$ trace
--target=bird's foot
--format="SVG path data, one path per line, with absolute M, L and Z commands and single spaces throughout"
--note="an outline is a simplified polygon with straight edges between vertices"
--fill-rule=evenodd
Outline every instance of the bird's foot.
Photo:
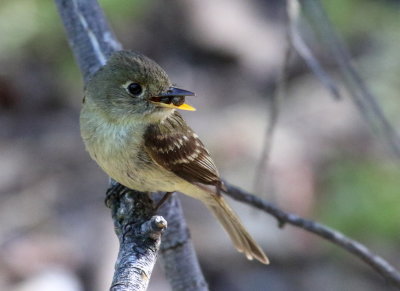
M 106 194 L 105 202 L 106 206 L 110 208 L 112 203 L 111 201 L 118 197 L 126 187 L 117 182 L 113 181 L 110 183 L 110 187 L 107 189 Z

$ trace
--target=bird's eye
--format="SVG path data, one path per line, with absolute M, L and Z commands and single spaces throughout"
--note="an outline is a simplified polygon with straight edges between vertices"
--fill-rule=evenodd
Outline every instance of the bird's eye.
M 143 89 L 141 85 L 137 83 L 130 83 L 127 88 L 130 93 L 135 96 L 139 96 L 143 91 Z

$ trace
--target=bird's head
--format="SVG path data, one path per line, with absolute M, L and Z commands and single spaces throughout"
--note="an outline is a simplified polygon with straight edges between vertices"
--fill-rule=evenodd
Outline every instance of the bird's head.
M 173 109 L 192 110 L 196 110 L 189 105 L 184 103 L 186 96 L 194 96 L 194 93 L 173 87 L 165 71 L 156 63 L 143 55 L 128 51 L 120 51 L 113 54 L 105 65 L 95 73 L 89 81 L 86 86 L 85 102 L 90 104 L 84 106 L 91 106 L 105 114 L 112 119 L 118 119 L 126 117 L 145 116 L 162 117 L 171 113 Z

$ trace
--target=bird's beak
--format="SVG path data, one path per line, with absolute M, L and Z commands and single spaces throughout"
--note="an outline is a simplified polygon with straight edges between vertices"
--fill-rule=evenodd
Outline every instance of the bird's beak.
M 170 87 L 168 91 L 157 96 L 153 97 L 150 98 L 150 102 L 162 107 L 179 109 L 184 110 L 193 111 L 197 110 L 195 108 L 185 103 L 185 97 L 188 96 L 195 96 L 195 93 L 181 89 L 173 87 Z

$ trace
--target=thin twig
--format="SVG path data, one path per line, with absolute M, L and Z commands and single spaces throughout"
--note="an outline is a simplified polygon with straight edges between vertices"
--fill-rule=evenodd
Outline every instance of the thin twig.
M 287 78 L 290 61 L 293 53 L 292 48 L 289 41 L 288 41 L 284 56 L 282 65 L 278 74 L 274 92 L 271 96 L 268 109 L 268 122 L 267 127 L 265 131 L 262 152 L 257 168 L 255 176 L 254 187 L 255 191 L 263 194 L 266 187 L 269 181 L 267 177 L 268 167 L 270 159 L 270 154 L 271 154 L 275 130 L 278 122 L 282 100 L 286 96 Z
M 302 218 L 294 214 L 288 213 L 271 204 L 260 198 L 226 182 L 225 183 L 227 190 L 226 194 L 236 200 L 257 208 L 266 212 L 275 217 L 278 221 L 280 227 L 283 227 L 286 223 L 303 229 L 327 240 L 337 245 L 343 249 L 355 255 L 369 265 L 390 283 L 400 289 L 400 272 L 385 260 L 372 252 L 364 245 L 348 237 L 336 230 L 335 230 L 316 222 Z
M 299 29 L 300 15 L 300 5 L 298 0 L 286 0 L 287 22 L 287 29 L 289 41 L 296 51 L 305 62 L 314 74 L 327 89 L 333 95 L 335 99 L 340 99 L 340 92 L 335 82 L 324 69 L 305 42 L 302 37 Z
M 354 66 L 350 55 L 343 42 L 338 35 L 332 25 L 320 1 L 318 0 L 303 0 L 301 2 L 310 16 L 315 22 L 314 29 L 320 32 L 321 37 L 326 43 L 325 47 L 330 53 L 337 64 L 345 84 L 354 102 L 358 108 L 361 114 L 371 127 L 377 131 L 377 133 L 381 135 L 396 157 L 400 159 L 400 139 L 396 132 L 384 114 L 376 98 L 369 89 L 364 81 Z
M 263 194 L 269 180 L 265 176 L 268 167 L 273 140 L 274 132 L 277 124 L 280 111 L 281 100 L 286 96 L 287 79 L 290 61 L 294 51 L 296 51 L 313 73 L 332 95 L 337 100 L 341 98 L 339 90 L 335 82 L 325 70 L 302 38 L 299 27 L 300 25 L 300 6 L 298 0 L 286 0 L 285 28 L 287 45 L 283 61 L 278 74 L 275 90 L 270 99 L 268 113 L 268 122 L 262 149 L 262 154 L 256 172 L 254 186 L 255 191 Z
M 268 102 L 268 115 L 267 126 L 264 134 L 264 138 L 261 155 L 258 164 L 256 168 L 254 184 L 253 190 L 258 193 L 264 194 L 267 187 L 270 182 L 267 175 L 271 152 L 272 152 L 272 148 L 274 135 L 280 113 L 281 100 L 285 97 L 286 93 L 288 71 L 291 58 L 293 54 L 288 34 L 286 34 L 286 48 L 280 68 L 276 78 L 274 90 Z M 287 32 L 287 18 L 285 13 L 285 28 Z

